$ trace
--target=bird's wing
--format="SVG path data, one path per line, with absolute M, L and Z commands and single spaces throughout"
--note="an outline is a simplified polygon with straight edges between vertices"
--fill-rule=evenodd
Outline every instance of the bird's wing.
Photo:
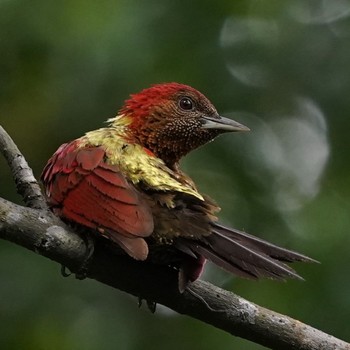
M 143 238 L 152 234 L 154 227 L 153 216 L 150 208 L 137 191 L 127 180 L 117 166 L 106 163 L 106 153 L 102 147 L 78 147 L 75 140 L 72 143 L 62 145 L 51 158 L 44 169 L 42 175 L 42 180 L 45 186 L 49 202 L 55 212 L 62 217 L 90 228 L 96 229 L 105 236 L 118 243 L 128 254 L 136 259 L 145 260 L 148 254 L 148 246 Z

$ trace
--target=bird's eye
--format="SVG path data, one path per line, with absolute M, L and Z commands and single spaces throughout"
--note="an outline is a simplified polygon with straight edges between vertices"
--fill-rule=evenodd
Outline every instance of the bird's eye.
M 181 109 L 186 110 L 192 110 L 193 108 L 193 103 L 191 99 L 192 98 L 187 97 L 183 97 L 179 102 L 179 105 Z

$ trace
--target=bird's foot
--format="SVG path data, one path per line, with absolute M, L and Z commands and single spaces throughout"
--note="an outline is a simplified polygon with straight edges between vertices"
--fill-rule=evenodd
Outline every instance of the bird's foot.
M 86 254 L 84 258 L 83 262 L 75 273 L 75 277 L 80 280 L 82 280 L 86 278 L 88 273 L 90 262 L 91 264 L 91 258 L 94 252 L 95 247 L 95 243 L 94 238 L 90 235 L 85 235 L 84 239 L 86 246 Z M 68 277 L 72 275 L 72 273 L 66 266 L 62 265 L 61 268 L 61 275 L 64 277 Z
M 68 277 L 72 274 L 68 269 L 66 266 L 62 265 L 61 266 L 61 275 L 64 277 Z
M 86 278 L 88 273 L 90 264 L 92 260 L 91 258 L 92 258 L 95 248 L 95 241 L 92 235 L 88 234 L 84 236 L 84 240 L 86 245 L 87 251 L 85 256 L 83 262 L 75 274 L 75 277 L 80 280 L 82 280 Z
M 147 301 L 146 302 L 147 307 L 152 314 L 154 314 L 156 310 L 156 306 L 157 306 L 156 302 L 147 300 L 142 298 L 143 297 L 139 297 L 138 300 L 138 305 L 140 309 L 143 303 L 143 301 Z

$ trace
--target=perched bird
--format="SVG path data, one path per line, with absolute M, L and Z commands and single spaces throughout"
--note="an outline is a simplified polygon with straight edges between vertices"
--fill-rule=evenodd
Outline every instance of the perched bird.
M 108 126 L 87 133 L 80 138 L 60 146 L 48 162 L 42 173 L 42 179 L 50 206 L 54 213 L 66 220 L 90 229 L 118 244 L 131 257 L 138 260 L 146 260 L 151 250 L 175 253 L 179 257 L 174 265 L 179 271 L 179 288 L 184 291 L 188 283 L 199 277 L 206 259 L 238 276 L 255 279 L 261 277 L 280 279 L 301 277 L 284 262 L 305 261 L 314 261 L 304 255 L 279 247 L 247 233 L 218 224 L 216 214 L 220 209 L 213 200 L 199 192 L 194 183 L 179 167 L 179 160 L 192 150 L 212 140 L 219 135 L 228 132 L 249 131 L 247 127 L 235 121 L 220 116 L 211 102 L 202 94 L 192 87 L 176 83 L 166 83 L 153 86 L 131 96 L 116 116 L 108 120 Z

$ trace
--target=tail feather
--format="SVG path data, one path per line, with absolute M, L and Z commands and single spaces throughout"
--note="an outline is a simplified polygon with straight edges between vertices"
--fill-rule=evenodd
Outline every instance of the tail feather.
M 216 230 L 229 238 L 242 242 L 247 246 L 255 250 L 260 251 L 278 260 L 288 262 L 294 262 L 298 261 L 303 262 L 317 262 L 317 261 L 302 254 L 283 248 L 268 242 L 255 236 L 249 234 L 239 230 L 228 228 L 222 225 L 217 223 L 213 223 L 213 230 Z
M 215 264 L 221 267 L 227 271 L 232 273 L 240 277 L 251 279 L 256 279 L 257 277 L 253 273 L 246 271 L 242 269 L 238 266 L 226 260 L 220 256 L 215 253 L 214 251 L 209 248 L 202 245 L 195 244 L 197 245 L 193 246 L 192 245 L 192 249 L 202 256 L 209 260 Z
M 316 261 L 302 254 L 279 247 L 261 239 L 238 230 L 228 228 L 219 224 L 212 223 L 212 232 L 209 236 L 202 237 L 201 241 L 192 241 L 186 240 L 186 246 L 193 252 L 202 256 L 211 261 L 215 264 L 232 273 L 241 277 L 256 279 L 262 277 L 277 279 L 293 278 L 302 279 L 295 271 L 284 262 L 293 262 L 297 261 L 310 262 L 316 262 Z

